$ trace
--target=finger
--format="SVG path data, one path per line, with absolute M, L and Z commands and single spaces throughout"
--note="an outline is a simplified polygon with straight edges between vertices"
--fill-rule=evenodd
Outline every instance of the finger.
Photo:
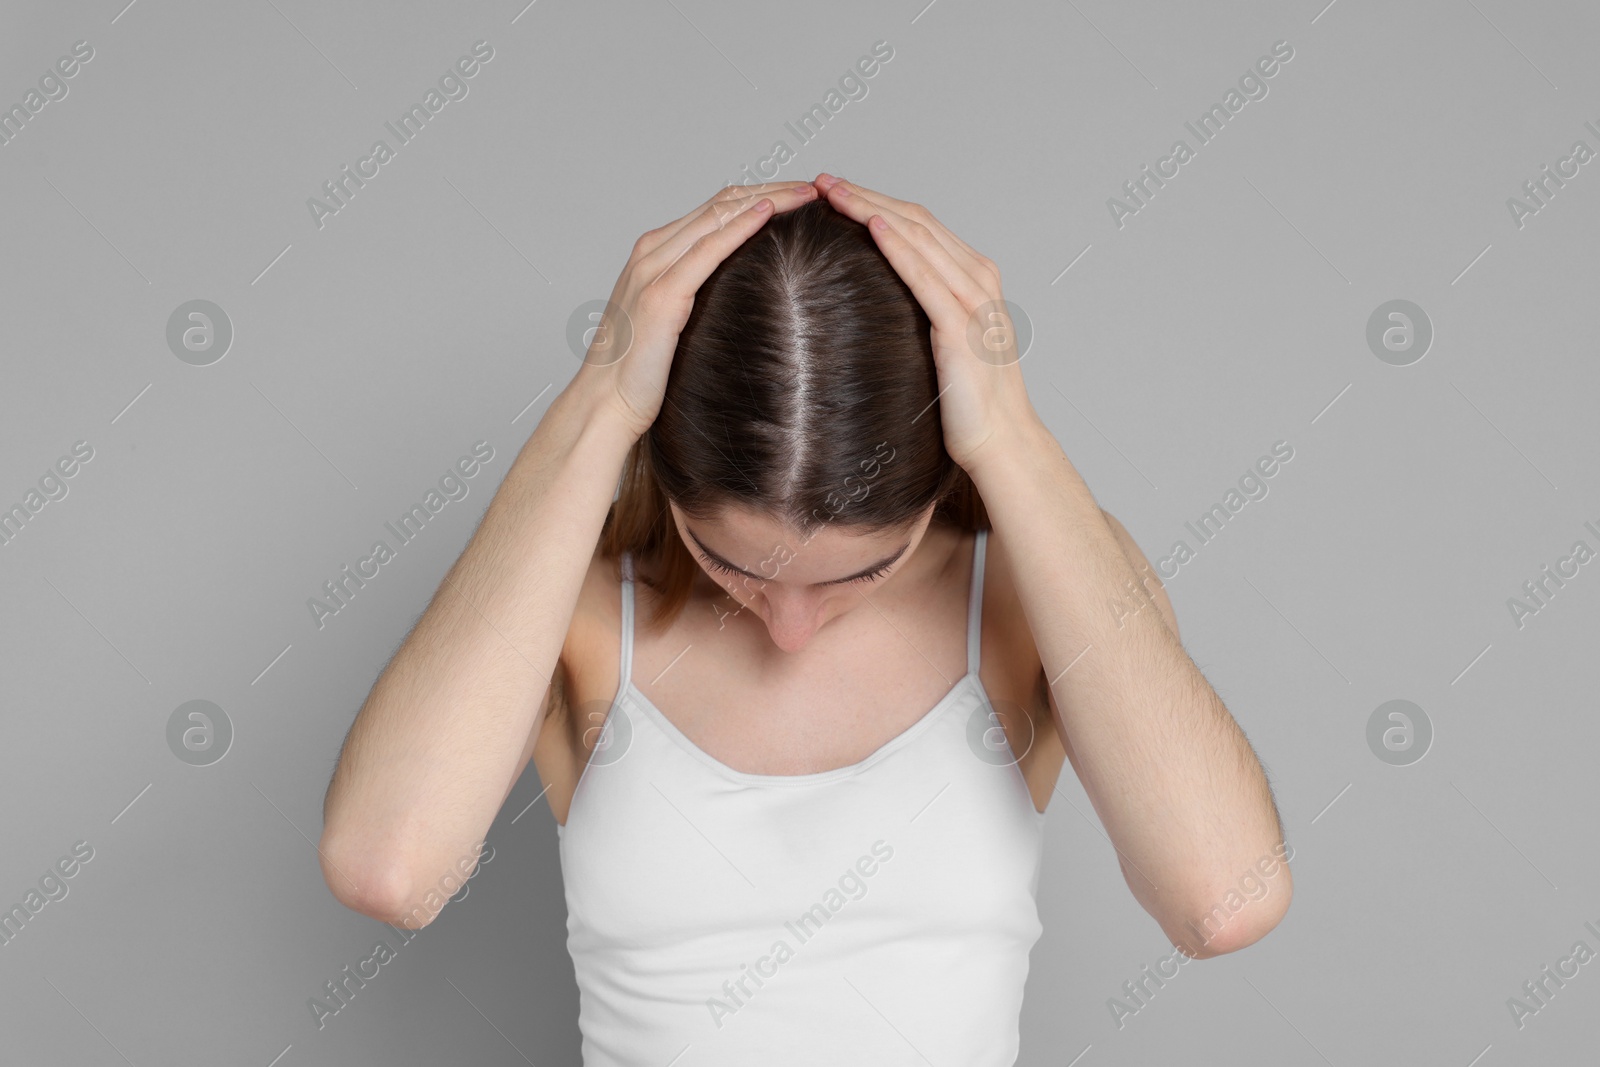
M 836 187 L 839 191 L 830 196 L 830 205 L 864 225 L 874 213 L 881 216 L 893 226 L 896 232 L 939 272 L 949 288 L 965 307 L 974 309 L 992 298 L 969 270 L 953 256 L 928 227 L 889 208 L 875 203 L 853 189 Z
M 899 199 L 881 191 L 841 178 L 829 183 L 829 190 L 842 182 L 846 187 L 878 204 L 885 206 L 908 218 L 915 218 L 926 223 L 934 223 L 950 238 L 972 254 L 977 254 L 952 232 L 945 228 L 920 204 Z
M 681 233 L 685 227 L 701 217 L 708 211 L 730 217 L 741 205 L 747 207 L 762 196 L 775 194 L 784 190 L 799 190 L 803 185 L 793 180 L 747 185 L 728 185 L 685 215 L 649 232 L 639 240 L 646 253 L 655 251 Z M 786 205 L 774 203 L 781 210 Z
M 722 225 L 713 225 L 689 244 L 658 275 L 644 274 L 646 281 L 676 295 L 692 298 L 712 272 L 729 254 L 757 231 L 774 214 L 775 198 L 784 194 L 779 193 L 772 197 L 755 197 L 747 208 L 739 212 Z
M 638 268 L 647 279 L 657 277 L 670 267 L 674 261 L 708 233 L 728 225 L 764 199 L 772 203 L 774 212 L 789 210 L 815 198 L 815 188 L 808 184 L 797 187 L 781 187 L 765 195 L 759 193 L 726 198 L 715 198 L 697 215 L 638 261 Z
M 873 211 L 867 220 L 868 229 L 887 259 L 911 290 L 935 327 L 945 330 L 962 330 L 970 313 L 940 273 L 918 249 L 880 213 Z M 881 228 L 872 223 L 873 217 L 884 221 Z
M 856 183 L 844 182 L 844 189 L 866 197 L 871 201 L 886 207 L 927 227 L 944 248 L 975 277 L 982 277 L 987 273 L 984 268 L 985 258 L 940 221 L 922 205 L 892 197 L 879 191 L 863 187 Z
M 828 185 L 823 195 L 830 193 L 840 184 L 875 203 L 888 208 L 905 217 L 915 219 L 928 227 L 948 250 L 959 259 L 965 258 L 968 268 L 975 276 L 981 274 L 981 261 L 984 257 L 940 222 L 922 205 L 897 199 L 879 191 L 842 179 L 834 179 Z

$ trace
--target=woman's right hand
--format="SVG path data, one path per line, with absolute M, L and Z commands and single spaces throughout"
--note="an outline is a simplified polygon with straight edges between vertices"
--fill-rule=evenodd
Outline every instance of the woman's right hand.
M 749 186 L 727 186 L 693 212 L 639 237 L 610 297 L 610 301 L 578 373 L 588 377 L 598 396 L 611 405 L 635 438 L 644 435 L 659 412 L 680 333 L 688 321 L 698 289 L 721 262 L 764 224 L 774 211 L 789 210 L 813 199 L 818 192 L 812 183 L 776 182 Z

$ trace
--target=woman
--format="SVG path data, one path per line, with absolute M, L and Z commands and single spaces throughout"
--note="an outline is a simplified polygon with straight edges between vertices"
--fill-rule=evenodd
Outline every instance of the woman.
M 382 920 L 425 926 L 444 901 L 421 897 L 455 861 L 466 875 L 485 832 L 531 758 L 558 826 L 586 1065 L 1013 1063 L 1029 950 L 1041 931 L 1036 904 L 1043 814 L 1064 761 L 1070 760 L 1110 836 L 1133 894 L 1191 958 L 1237 950 L 1270 930 L 1289 902 L 1287 866 L 1252 907 L 1216 920 L 1218 896 L 1282 836 L 1271 793 L 1247 740 L 1182 648 L 1168 599 L 1123 526 L 1100 509 L 1028 401 L 995 267 L 918 207 L 822 174 L 815 183 L 734 188 L 636 242 L 583 364 L 523 448 L 466 549 L 374 688 L 351 730 L 327 796 L 322 868 L 340 901 Z

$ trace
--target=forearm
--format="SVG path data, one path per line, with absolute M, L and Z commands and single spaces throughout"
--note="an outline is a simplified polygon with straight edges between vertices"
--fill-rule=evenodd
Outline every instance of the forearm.
M 1123 858 L 1130 889 L 1175 941 L 1197 942 L 1190 930 L 1281 840 L 1281 829 L 1265 775 L 1243 732 L 1160 614 L 1082 478 L 1037 416 L 1021 420 L 1000 447 L 973 464 L 971 472 L 993 524 L 1010 547 L 1020 597 L 1079 773 L 1110 838 Z M 1233 942 L 1253 929 L 1270 928 L 1288 899 L 1286 865 L 1273 889 L 1223 940 Z
M 409 911 L 418 895 L 480 842 L 503 802 L 530 733 L 534 731 L 631 437 L 582 372 L 555 400 L 514 461 L 468 544 L 371 690 L 349 732 L 325 799 L 321 852 L 325 879 L 339 898 L 363 913 Z

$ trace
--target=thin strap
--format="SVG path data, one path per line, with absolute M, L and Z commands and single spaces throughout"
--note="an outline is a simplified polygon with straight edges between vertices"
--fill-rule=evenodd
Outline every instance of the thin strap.
M 975 538 L 968 616 L 968 672 L 974 674 L 978 673 L 980 662 L 982 599 L 987 529 L 979 529 Z
M 620 657 L 619 692 L 627 688 L 631 680 L 631 662 L 633 657 L 634 601 L 634 573 L 631 552 L 624 551 L 622 558 L 621 613 L 621 648 Z

